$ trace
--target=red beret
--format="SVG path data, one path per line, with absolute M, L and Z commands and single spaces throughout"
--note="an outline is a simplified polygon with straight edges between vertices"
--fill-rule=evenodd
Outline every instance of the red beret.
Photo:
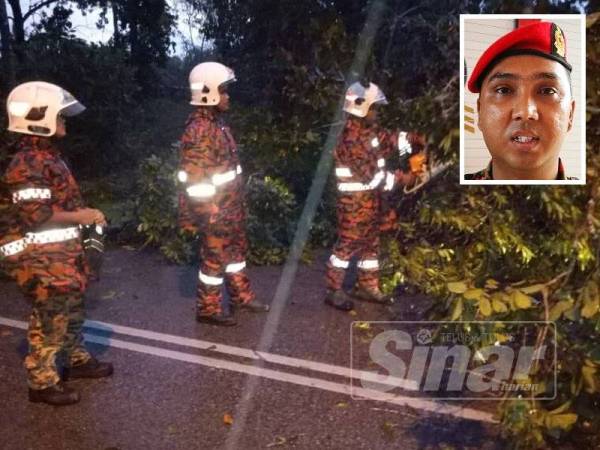
M 573 69 L 566 59 L 566 40 L 563 32 L 556 24 L 549 22 L 538 22 L 533 24 L 518 28 L 501 37 L 490 46 L 481 56 L 472 72 L 467 85 L 469 90 L 474 93 L 478 93 L 485 78 L 496 64 L 506 57 L 518 55 L 535 55 L 557 61 L 570 71 Z

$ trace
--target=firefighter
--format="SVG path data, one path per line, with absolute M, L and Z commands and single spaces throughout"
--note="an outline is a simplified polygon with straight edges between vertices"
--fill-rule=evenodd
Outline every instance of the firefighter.
M 29 401 L 56 405 L 76 404 L 80 398 L 78 392 L 62 382 L 77 378 L 99 378 L 111 375 L 114 369 L 110 363 L 97 361 L 85 348 L 82 333 L 84 318 L 83 296 L 87 282 L 87 273 L 83 252 L 80 231 L 82 225 L 105 225 L 105 217 L 101 211 L 85 207 L 77 184 L 56 146 L 56 141 L 66 135 L 65 118 L 81 113 L 85 108 L 68 92 L 53 84 L 37 81 L 20 84 L 9 95 L 7 103 L 9 123 L 8 130 L 20 134 L 17 149 L 4 175 L 3 182 L 9 197 L 2 202 L 10 219 L 4 219 L 9 224 L 3 227 L 3 232 L 10 231 L 1 238 L 0 253 L 9 264 L 9 270 L 33 307 L 27 336 L 30 347 L 24 363 L 28 373 Z M 56 363 L 60 355 L 63 363 L 62 381 Z
M 398 184 L 412 184 L 415 176 L 410 172 L 386 170 L 386 160 L 397 147 L 401 150 L 412 143 L 421 142 L 423 138 L 415 133 L 391 132 L 378 126 L 376 105 L 384 105 L 388 103 L 383 92 L 373 83 L 365 85 L 357 81 L 347 89 L 343 110 L 349 114 L 334 152 L 335 172 L 338 193 L 337 204 L 338 237 L 327 265 L 326 283 L 328 291 L 324 303 L 338 309 L 348 311 L 354 308 L 353 299 L 383 304 L 391 300 L 379 290 L 379 240 L 381 221 L 381 197 L 383 191 L 390 191 Z M 357 258 L 358 275 L 356 284 L 348 295 L 342 288 L 346 272 L 353 257 Z
M 269 311 L 269 305 L 256 300 L 246 270 L 245 255 L 247 251 L 245 228 L 244 184 L 237 146 L 229 128 L 224 121 L 223 113 L 229 109 L 228 85 L 235 81 L 234 71 L 218 62 L 205 62 L 194 67 L 190 74 L 191 103 L 195 108 L 189 117 L 181 140 L 180 163 L 178 177 L 182 189 L 179 198 L 179 222 L 181 229 L 200 234 L 199 254 L 201 259 L 197 289 L 197 322 L 232 327 L 236 322 L 231 312 L 224 309 L 222 303 L 222 289 L 224 284 L 229 294 L 232 307 L 258 313 Z

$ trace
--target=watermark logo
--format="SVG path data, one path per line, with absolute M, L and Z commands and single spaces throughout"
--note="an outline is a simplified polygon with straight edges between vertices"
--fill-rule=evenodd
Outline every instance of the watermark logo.
M 422 345 L 426 345 L 431 344 L 432 340 L 432 334 L 430 330 L 424 328 L 420 330 L 419 331 L 416 337 L 417 342 Z
M 372 397 L 373 393 L 384 394 L 388 396 L 415 396 L 440 399 L 467 400 L 514 399 L 534 395 L 540 400 L 554 399 L 556 395 L 556 345 L 555 328 L 552 322 L 441 322 L 367 322 L 354 322 L 351 329 L 351 387 L 353 397 L 358 398 Z

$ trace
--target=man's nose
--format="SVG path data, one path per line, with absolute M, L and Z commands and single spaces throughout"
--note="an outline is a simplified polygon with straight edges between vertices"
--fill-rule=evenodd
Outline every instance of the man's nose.
M 528 94 L 522 93 L 515 100 L 512 115 L 513 120 L 538 120 L 539 118 L 537 106 L 536 102 L 532 95 Z

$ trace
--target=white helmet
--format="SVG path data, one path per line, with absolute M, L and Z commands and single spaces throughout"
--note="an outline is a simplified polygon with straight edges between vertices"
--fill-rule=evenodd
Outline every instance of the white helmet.
M 69 92 L 54 84 L 38 81 L 21 84 L 13 89 L 7 98 L 7 109 L 9 121 L 8 130 L 19 133 L 43 136 L 53 136 L 56 131 L 57 118 L 59 114 L 68 117 L 76 115 L 84 111 L 85 107 L 74 98 Z
M 214 62 L 205 62 L 195 66 L 190 73 L 189 77 L 189 81 L 191 92 L 191 99 L 190 104 L 200 106 L 217 105 L 220 101 L 219 86 L 236 81 L 235 75 L 232 69 L 222 64 Z
M 368 87 L 363 86 L 360 82 L 355 82 L 346 90 L 345 100 L 343 110 L 358 117 L 365 117 L 367 114 L 371 105 L 378 103 L 383 104 L 387 104 L 388 102 L 384 94 L 378 86 L 370 82 Z

